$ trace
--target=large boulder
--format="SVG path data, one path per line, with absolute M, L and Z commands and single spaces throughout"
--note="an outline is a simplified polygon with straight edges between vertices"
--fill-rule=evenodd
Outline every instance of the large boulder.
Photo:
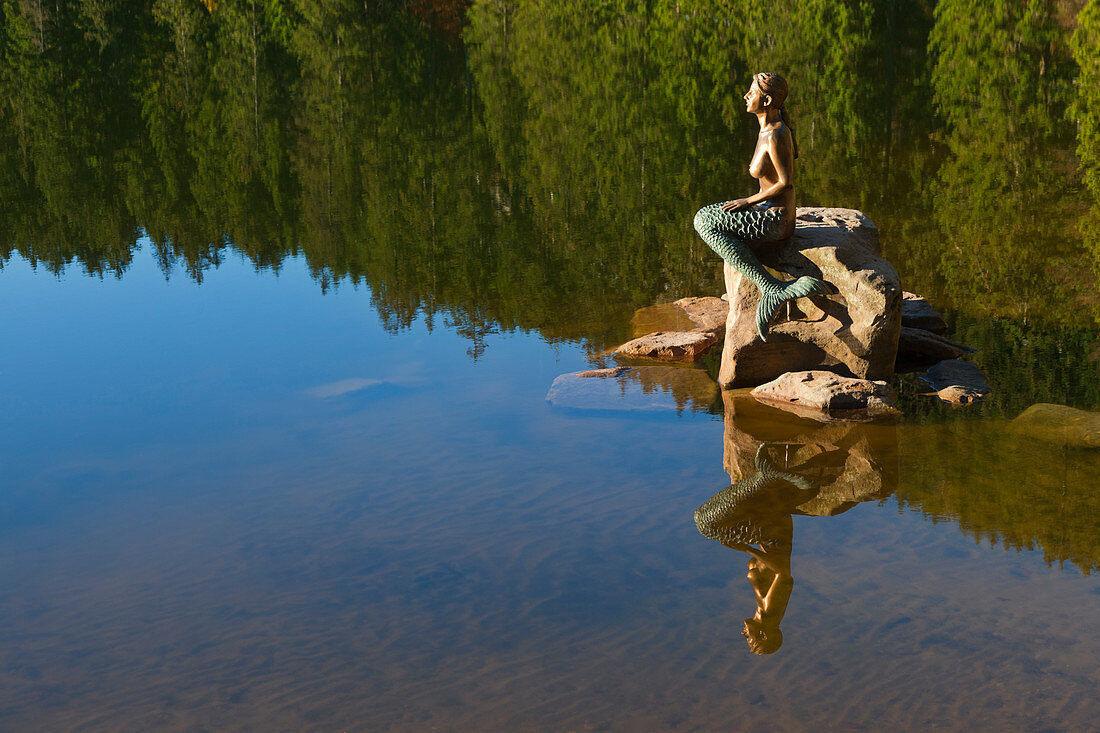
M 807 274 L 821 278 L 832 286 L 835 293 L 794 300 L 772 320 L 766 343 L 760 340 L 755 327 L 755 313 L 759 297 L 758 289 L 727 263 L 724 268 L 728 300 L 730 304 L 719 381 L 723 387 L 754 386 L 774 379 L 786 372 L 822 369 L 848 376 L 874 380 L 888 379 L 893 373 L 901 324 L 902 287 L 895 268 L 881 257 L 878 230 L 868 217 L 853 209 L 799 207 L 795 234 L 783 244 L 765 244 L 754 250 L 763 264 L 778 277 L 787 281 Z

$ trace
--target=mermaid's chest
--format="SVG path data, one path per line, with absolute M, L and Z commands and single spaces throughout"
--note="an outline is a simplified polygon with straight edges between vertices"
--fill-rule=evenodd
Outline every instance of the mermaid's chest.
M 749 172 L 751 176 L 758 179 L 762 177 L 768 172 L 769 166 L 767 165 L 768 161 L 766 150 L 758 149 L 754 154 L 749 166 Z

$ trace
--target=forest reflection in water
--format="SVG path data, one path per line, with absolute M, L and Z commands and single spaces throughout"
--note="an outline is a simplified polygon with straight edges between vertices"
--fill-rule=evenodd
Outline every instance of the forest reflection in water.
M 1000 387 L 984 409 L 1013 414 L 1037 400 L 1100 407 L 1096 340 L 1100 181 L 1100 102 L 1093 79 L 1100 14 L 1093 3 L 995 3 L 975 9 L 967 3 L 908 0 L 856 6 L 826 2 L 606 6 L 598 14 L 576 4 L 529 1 L 423 6 L 391 1 L 370 4 L 293 2 L 208 9 L 187 0 L 103 3 L 18 4 L 4 16 L 0 199 L 0 261 L 17 254 L 56 273 L 75 264 L 98 275 L 126 272 L 143 231 L 168 275 L 175 266 L 200 279 L 232 250 L 272 269 L 300 252 L 324 290 L 348 281 L 368 285 L 373 304 L 394 330 L 422 318 L 464 334 L 476 359 L 496 331 L 536 330 L 548 340 L 582 339 L 594 353 L 614 344 L 637 306 L 720 289 L 717 261 L 690 228 L 691 211 L 746 185 L 735 151 L 749 143 L 750 122 L 736 104 L 751 71 L 765 63 L 788 74 L 800 144 L 800 203 L 862 208 L 875 220 L 906 287 L 947 309 Z M 777 26 L 783 34 L 749 32 Z
M 648 728 L 745 720 L 779 728 L 817 723 L 926 728 L 948 721 L 1041 728 L 1054 719 L 1079 728 L 1096 721 L 1081 693 L 1098 687 L 1094 569 L 1100 568 L 1100 456 L 1012 433 L 1009 420 L 1037 401 L 1100 409 L 1098 254 L 1100 127 L 1100 2 L 773 2 L 609 5 L 483 0 L 466 5 L 292 1 L 253 3 L 29 1 L 5 4 L 0 29 L 0 285 L 24 282 L 29 303 L 58 304 L 54 321 L 32 308 L 3 368 L 66 400 L 42 418 L 31 399 L 16 401 L 39 432 L 8 426 L 15 473 L 2 629 L 4 720 L 14 726 L 218 725 L 307 727 Z M 906 286 L 938 306 L 996 389 L 982 406 L 956 413 L 901 382 L 905 414 L 896 424 L 817 424 L 715 389 L 705 368 L 636 371 L 620 381 L 642 403 L 667 402 L 662 416 L 549 410 L 540 398 L 559 371 L 604 363 L 603 350 L 626 337 L 637 308 L 720 290 L 720 264 L 691 231 L 690 212 L 747 183 L 741 167 L 751 126 L 734 102 L 763 63 L 788 75 L 800 145 L 799 203 L 860 207 L 875 221 Z M 40 345 L 72 323 L 101 336 L 105 357 L 81 331 L 70 334 L 76 364 L 99 365 L 105 401 L 57 389 L 73 377 Z M 131 314 L 147 314 L 146 340 L 190 356 L 183 370 L 149 352 L 127 375 L 159 399 L 138 400 L 112 359 L 129 358 Z M 382 384 L 370 367 L 389 358 L 396 369 L 427 364 L 432 388 L 339 394 L 342 385 Z M 208 282 L 218 278 L 250 305 L 264 339 L 182 318 L 218 302 L 220 327 L 248 310 Z M 205 283 L 178 302 L 140 289 L 142 245 L 165 277 Z M 723 419 L 725 467 L 735 487 L 717 494 L 701 528 L 737 546 L 735 553 L 698 535 L 691 513 L 720 485 L 715 416 Z M 93 433 L 103 453 L 53 472 L 54 436 Z M 105 280 L 75 316 L 22 262 L 68 294 L 79 271 Z M 364 336 L 363 300 L 378 314 L 389 339 Z M 310 300 L 289 286 L 306 271 L 326 297 Z M 96 297 L 133 285 L 135 294 L 114 312 Z M 133 445 L 98 424 L 105 403 Z M 784 646 L 763 660 L 750 653 L 774 644 L 781 615 Z M 304 399 L 297 389 L 324 384 L 338 392 Z M 749 616 L 750 650 L 736 637 Z
M 977 539 L 1017 550 L 1040 550 L 1048 563 L 1070 563 L 1086 574 L 1100 568 L 1100 494 L 1096 493 L 1100 456 L 1093 450 L 1070 447 L 1016 428 L 1010 420 L 993 416 L 981 421 L 938 422 L 815 420 L 758 401 L 745 390 L 719 391 L 701 371 L 684 367 L 642 366 L 586 382 L 606 381 L 609 386 L 550 395 L 553 406 L 597 414 L 621 411 L 643 414 L 657 407 L 721 415 L 724 423 L 723 465 L 733 484 L 712 498 L 706 511 L 695 516 L 704 535 L 722 542 L 738 533 L 722 527 L 729 523 L 762 521 L 762 526 L 785 526 L 790 516 L 835 516 L 863 502 L 893 499 L 902 508 L 913 508 L 934 522 L 952 521 Z M 746 511 L 758 515 L 755 519 L 745 518 Z

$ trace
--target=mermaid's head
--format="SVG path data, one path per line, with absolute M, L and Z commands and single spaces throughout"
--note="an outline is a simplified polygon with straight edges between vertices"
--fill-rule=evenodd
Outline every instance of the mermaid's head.
M 762 72 L 754 75 L 753 79 L 763 93 L 771 98 L 771 106 L 783 111 L 789 91 L 787 82 L 781 75 L 771 72 Z
M 753 79 L 761 93 L 771 98 L 770 104 L 765 105 L 778 109 L 781 118 L 791 133 L 794 159 L 798 157 L 798 145 L 794 138 L 794 129 L 789 115 L 784 107 L 789 93 L 788 83 L 780 74 L 772 72 L 762 72 L 754 75 Z
M 762 622 L 754 618 L 749 618 L 744 621 L 742 633 L 753 653 L 759 655 L 771 654 L 779 649 L 783 641 L 783 635 L 777 623 Z

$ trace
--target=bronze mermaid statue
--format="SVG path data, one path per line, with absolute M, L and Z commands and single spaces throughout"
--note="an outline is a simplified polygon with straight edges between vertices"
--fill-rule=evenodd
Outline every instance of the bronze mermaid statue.
M 754 74 L 752 85 L 744 97 L 747 111 L 758 118 L 760 131 L 749 167 L 750 174 L 759 181 L 759 192 L 744 198 L 705 206 L 696 213 L 694 227 L 710 248 L 757 286 L 761 294 L 756 314 L 757 331 L 762 341 L 766 341 L 769 324 L 782 303 L 793 299 L 827 291 L 829 287 L 821 280 L 807 275 L 786 283 L 771 275 L 752 252 L 749 245 L 784 241 L 793 234 L 795 226 L 794 160 L 799 154 L 785 105 L 789 87 L 783 77 L 774 73 Z

